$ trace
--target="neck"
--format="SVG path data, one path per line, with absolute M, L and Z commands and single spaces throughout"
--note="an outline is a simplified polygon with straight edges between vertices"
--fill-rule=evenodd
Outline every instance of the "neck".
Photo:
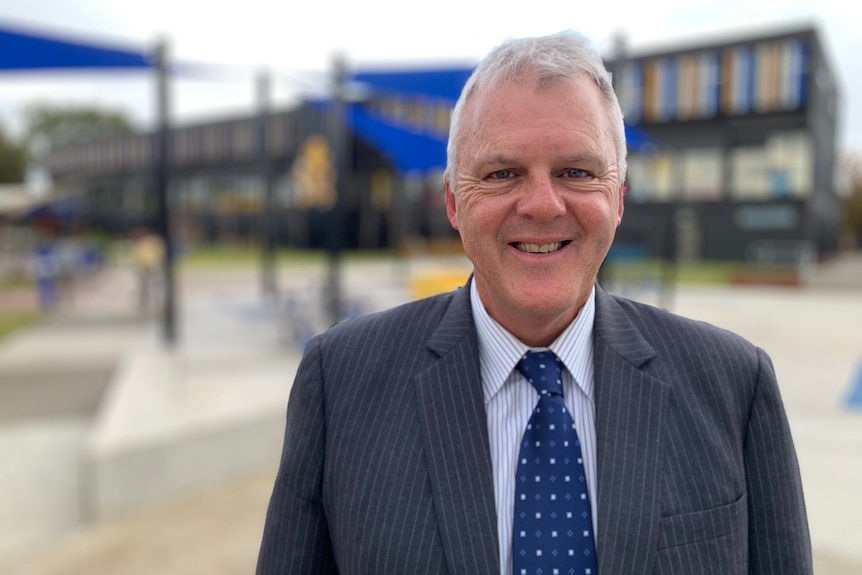
M 503 327 L 514 335 L 521 342 L 530 347 L 549 347 L 570 324 L 577 316 L 576 312 L 573 316 L 571 313 L 563 314 L 552 317 L 537 317 L 528 315 L 517 321 L 502 321 L 489 311 L 490 315 Z

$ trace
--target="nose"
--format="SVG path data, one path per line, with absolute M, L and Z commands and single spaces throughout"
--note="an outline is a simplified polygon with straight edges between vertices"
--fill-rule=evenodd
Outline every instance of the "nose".
M 566 214 L 566 204 L 554 184 L 553 177 L 549 175 L 532 175 L 523 189 L 523 194 L 518 203 L 518 214 L 525 217 L 539 221 L 549 221 Z

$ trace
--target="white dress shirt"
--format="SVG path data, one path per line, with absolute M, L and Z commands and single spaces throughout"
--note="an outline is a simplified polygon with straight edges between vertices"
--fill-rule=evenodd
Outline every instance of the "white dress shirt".
M 523 433 L 540 396 L 531 385 L 515 368 L 518 362 L 527 351 L 548 349 L 557 355 L 565 367 L 562 377 L 564 400 L 573 417 L 581 446 L 591 506 L 594 532 L 597 541 L 598 536 L 597 523 L 595 415 L 593 369 L 592 337 L 595 312 L 595 287 L 576 318 L 548 348 L 529 348 L 490 317 L 481 301 L 475 282 L 471 283 L 471 305 L 478 333 L 480 365 L 490 444 L 496 503 L 501 571 L 503 575 L 512 573 L 512 536 L 517 458 Z

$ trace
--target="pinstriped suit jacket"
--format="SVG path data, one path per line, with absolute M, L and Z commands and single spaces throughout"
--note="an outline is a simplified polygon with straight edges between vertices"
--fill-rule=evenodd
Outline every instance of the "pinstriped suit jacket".
M 282 461 L 269 507 L 257 569 L 259 575 L 339 573 L 343 575 L 500 574 L 493 483 L 475 331 L 467 288 L 337 325 L 311 342 L 301 362 L 290 397 Z M 812 572 L 810 546 L 798 465 L 771 363 L 763 352 L 734 334 L 610 295 L 598 288 L 594 335 L 598 476 L 599 574 L 796 574 Z

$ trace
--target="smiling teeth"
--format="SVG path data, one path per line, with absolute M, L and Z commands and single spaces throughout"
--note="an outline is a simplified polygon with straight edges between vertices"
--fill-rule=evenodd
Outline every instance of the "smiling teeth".
M 562 247 L 562 242 L 555 242 L 555 243 L 539 245 L 538 244 L 518 243 L 514 244 L 517 249 L 529 253 L 547 253 L 555 251 Z

